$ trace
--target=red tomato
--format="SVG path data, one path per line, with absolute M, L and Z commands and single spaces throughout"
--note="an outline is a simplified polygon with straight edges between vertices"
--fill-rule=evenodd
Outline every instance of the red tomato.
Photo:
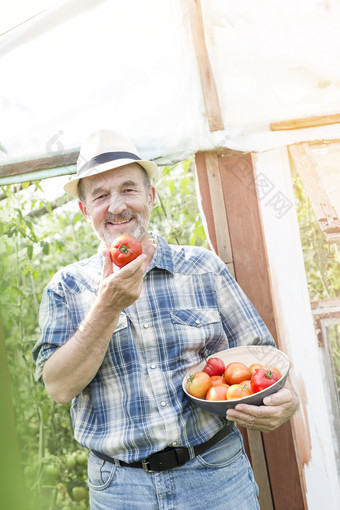
M 227 392 L 229 388 L 230 387 L 226 384 L 216 384 L 218 385 L 211 386 L 208 390 L 207 394 L 206 395 L 206 400 L 213 401 L 226 400 L 227 398 Z
M 112 262 L 117 266 L 121 268 L 142 254 L 142 245 L 137 239 L 130 235 L 121 235 L 116 238 L 113 242 L 110 248 L 110 254 Z
M 228 385 L 238 384 L 243 381 L 251 378 L 251 374 L 249 368 L 244 364 L 240 362 L 233 362 L 228 364 L 225 370 L 224 376 Z
M 249 366 L 249 367 L 251 374 L 251 376 L 255 373 L 256 369 L 263 368 L 265 367 L 262 364 L 258 363 L 254 363 Z
M 202 371 L 206 373 L 210 376 L 221 375 L 224 373 L 225 369 L 225 365 L 223 361 L 220 358 L 216 357 L 211 357 L 213 358 L 209 358 L 205 367 Z
M 280 371 L 275 367 L 271 366 L 265 366 L 264 368 L 265 370 L 269 370 L 276 373 L 278 375 L 279 379 L 283 376 L 282 375 Z
M 194 374 L 189 376 L 187 380 L 187 390 L 189 394 L 197 398 L 205 398 L 207 392 L 209 388 L 211 383 L 210 381 L 210 377 L 207 373 L 203 372 L 197 372 Z
M 254 393 L 256 393 L 265 389 L 273 384 L 280 379 L 279 378 L 278 375 L 270 370 L 268 370 L 264 369 L 257 369 L 255 373 L 251 379 L 251 386 Z
M 245 385 L 241 384 L 232 384 L 227 391 L 227 400 L 231 400 L 238 399 L 251 395 L 251 390 L 247 389 Z
M 227 384 L 225 378 L 223 376 L 219 376 L 217 375 L 215 376 L 211 376 L 211 386 L 213 386 L 217 384 Z
M 251 386 L 251 382 L 248 378 L 247 380 L 242 381 L 240 384 L 246 388 L 252 393 L 253 393 Z

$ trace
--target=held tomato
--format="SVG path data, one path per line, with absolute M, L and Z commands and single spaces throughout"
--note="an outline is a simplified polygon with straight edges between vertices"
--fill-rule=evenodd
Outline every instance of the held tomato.
M 110 248 L 110 254 L 112 262 L 117 266 L 121 268 L 142 254 L 142 246 L 140 242 L 134 237 L 130 235 L 121 235 L 116 238 L 113 242 Z
M 233 362 L 228 364 L 225 370 L 224 376 L 228 385 L 238 384 L 247 379 L 251 379 L 251 374 L 249 369 L 244 363 L 238 362 Z
M 218 385 L 211 386 L 208 390 L 207 394 L 206 395 L 206 400 L 213 401 L 226 400 L 227 398 L 227 392 L 229 388 L 230 387 L 226 384 L 216 384 Z
M 225 378 L 223 376 L 219 376 L 217 375 L 215 376 L 211 376 L 211 386 L 213 386 L 217 384 L 227 384 Z
M 256 393 L 263 390 L 272 385 L 279 380 L 278 375 L 270 370 L 268 370 L 264 369 L 257 369 L 255 373 L 251 378 L 251 382 L 252 392 Z
M 225 365 L 223 361 L 219 358 L 217 357 L 213 357 L 209 359 L 208 359 L 207 363 L 204 369 L 203 368 L 203 372 L 207 373 L 210 376 L 221 375 L 224 373 L 225 369 Z
M 248 390 L 244 384 L 232 384 L 227 391 L 227 400 L 233 400 L 242 398 L 251 395 L 251 391 L 249 389 Z
M 197 372 L 193 375 L 190 375 L 187 380 L 187 390 L 189 394 L 197 398 L 205 398 L 207 392 L 211 384 L 210 377 L 207 373 L 203 372 Z
M 262 364 L 258 363 L 254 363 L 249 366 L 249 367 L 251 374 L 251 376 L 255 373 L 256 369 L 263 368 L 265 367 Z

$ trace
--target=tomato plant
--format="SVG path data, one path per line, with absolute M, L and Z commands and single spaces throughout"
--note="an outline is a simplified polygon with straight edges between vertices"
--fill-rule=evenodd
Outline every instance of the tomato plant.
M 228 385 L 238 384 L 247 379 L 250 379 L 251 377 L 250 369 L 243 363 L 239 362 L 233 362 L 228 364 L 225 370 L 224 376 Z
M 189 394 L 197 398 L 204 398 L 211 384 L 210 377 L 207 373 L 203 372 L 197 372 L 194 374 L 189 376 L 187 382 L 187 390 Z
M 232 384 L 227 391 L 227 400 L 233 400 L 242 398 L 251 395 L 251 391 L 243 384 Z
M 272 385 L 279 380 L 278 375 L 270 370 L 262 369 L 257 369 L 255 373 L 251 379 L 251 386 L 254 393 L 261 391 Z
M 206 373 L 210 376 L 222 375 L 224 373 L 225 369 L 225 365 L 223 361 L 220 358 L 216 357 L 211 357 L 213 358 L 209 358 L 205 367 L 202 371 Z
M 116 238 L 113 242 L 110 248 L 110 254 L 112 262 L 117 266 L 121 268 L 129 263 L 142 254 L 142 246 L 140 242 L 134 237 L 130 235 L 121 235 Z
M 208 390 L 206 396 L 206 400 L 213 401 L 215 401 L 226 400 L 227 396 L 227 392 L 229 388 L 229 385 L 225 384 L 216 384 L 218 385 L 211 386 Z

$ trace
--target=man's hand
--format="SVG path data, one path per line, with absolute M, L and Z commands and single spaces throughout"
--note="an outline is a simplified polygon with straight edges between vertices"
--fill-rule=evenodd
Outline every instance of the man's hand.
M 235 422 L 239 425 L 249 429 L 265 432 L 269 432 L 277 428 L 290 418 L 294 414 L 298 407 L 298 399 L 296 394 L 290 388 L 286 387 L 273 394 L 265 398 L 262 406 L 258 406 L 243 404 L 239 404 L 233 409 L 227 410 L 227 419 Z
M 102 277 L 98 293 L 98 297 L 104 314 L 106 310 L 111 316 L 113 311 L 119 313 L 138 299 L 142 289 L 146 255 L 144 253 L 115 273 L 113 273 L 113 267 L 110 255 L 109 250 L 103 250 L 103 266 Z
M 106 354 L 111 338 L 119 319 L 122 310 L 137 300 L 142 289 L 145 261 L 145 254 L 140 256 L 114 274 L 113 268 L 108 249 L 103 251 L 104 259 L 102 277 L 97 297 L 75 333 L 67 342 L 54 352 L 52 356 L 46 361 L 43 371 L 43 377 L 46 389 L 50 396 L 60 403 L 66 403 L 81 392 L 91 381 L 96 374 Z

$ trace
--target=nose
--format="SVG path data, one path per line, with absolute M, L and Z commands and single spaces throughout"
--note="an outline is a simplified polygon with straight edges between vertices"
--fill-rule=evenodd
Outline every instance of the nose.
M 111 195 L 109 204 L 108 211 L 109 212 L 116 215 L 120 214 L 125 210 L 126 206 L 122 196 L 116 193 Z

